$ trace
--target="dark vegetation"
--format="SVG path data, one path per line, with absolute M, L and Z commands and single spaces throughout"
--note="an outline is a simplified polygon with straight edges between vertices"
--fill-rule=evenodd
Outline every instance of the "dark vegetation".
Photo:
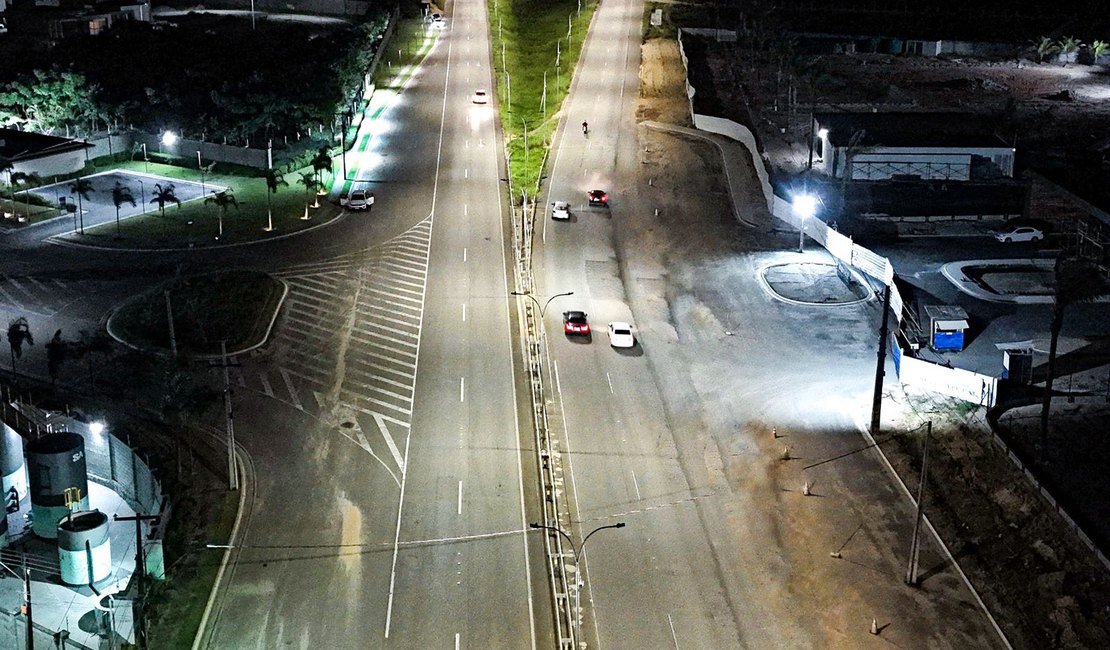
M 61 40 L 55 47 L 4 48 L 0 70 L 0 122 L 48 132 L 66 128 L 91 132 L 113 122 L 157 132 L 166 128 L 212 141 L 278 138 L 329 125 L 359 87 L 386 28 L 389 15 L 378 10 L 363 23 L 351 26 L 260 21 L 253 32 L 248 19 L 196 14 L 173 19 L 175 26 L 123 22 L 105 35 Z

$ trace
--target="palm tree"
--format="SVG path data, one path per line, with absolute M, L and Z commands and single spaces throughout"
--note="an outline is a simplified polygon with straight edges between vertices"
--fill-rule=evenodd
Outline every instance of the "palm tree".
M 168 203 L 175 203 L 180 208 L 181 204 L 181 200 L 176 197 L 175 192 L 175 187 L 171 182 L 166 185 L 155 184 L 155 190 L 149 203 L 157 203 L 162 217 L 165 217 L 165 205 Z
M 1110 45 L 1106 41 L 1096 40 L 1090 44 L 1089 49 L 1091 55 L 1096 63 L 1099 58 L 1107 53 L 1110 49 Z
M 120 228 L 120 208 L 125 203 L 129 203 L 134 207 L 138 206 L 129 187 L 124 185 L 117 181 L 112 191 L 112 198 L 116 213 L 117 235 L 117 239 L 121 239 Z
M 326 193 L 323 182 L 322 173 L 331 171 L 332 167 L 332 158 L 326 146 L 325 146 L 320 148 L 316 155 L 311 162 L 314 172 L 316 176 L 317 186 L 319 190 L 324 190 L 320 193 Z
M 288 186 L 289 184 L 284 178 L 282 174 L 271 168 L 266 171 L 267 198 L 268 218 L 268 224 L 266 231 L 273 231 L 272 218 L 271 194 L 276 194 L 280 186 Z
M 204 200 L 205 205 L 212 204 L 216 205 L 220 209 L 219 224 L 219 229 L 217 239 L 222 238 L 223 231 L 222 224 L 227 211 L 229 207 L 234 207 L 238 212 L 239 208 L 239 203 L 232 193 L 232 190 L 228 189 L 218 192 L 212 191 L 212 196 L 208 197 Z
M 11 360 L 13 374 L 16 373 L 16 359 L 21 357 L 22 353 L 22 347 L 24 342 L 30 345 L 34 344 L 28 321 L 22 316 L 11 321 L 8 328 L 7 337 L 10 346 Z
M 301 177 L 297 182 L 306 187 L 306 204 L 305 215 L 301 218 L 306 220 L 310 218 L 308 214 L 308 207 L 319 208 L 318 196 L 312 205 L 309 207 L 307 195 L 314 195 L 314 191 L 318 185 L 313 173 L 301 173 Z
M 86 178 L 78 178 L 69 185 L 71 195 L 76 193 L 78 200 L 78 213 L 80 221 L 80 233 L 84 235 L 83 222 L 83 200 L 89 199 L 89 193 L 95 191 L 91 182 Z
M 1059 51 L 1059 47 L 1053 39 L 1047 36 L 1042 36 L 1032 42 L 1038 58 L 1038 63 L 1043 63 L 1046 57 Z

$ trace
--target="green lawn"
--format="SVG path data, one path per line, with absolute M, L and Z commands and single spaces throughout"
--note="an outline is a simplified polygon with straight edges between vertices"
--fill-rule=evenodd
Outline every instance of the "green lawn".
M 557 113 L 565 97 L 597 0 L 582 0 L 580 14 L 578 0 L 488 0 L 493 46 L 493 56 L 501 118 L 509 152 L 514 201 L 519 201 L 522 189 L 532 195 L 538 188 L 546 151 L 557 125 Z M 545 71 L 546 75 L 546 112 L 544 108 Z M 557 48 L 559 64 L 556 68 Z M 506 69 L 510 83 L 506 83 Z
M 165 550 L 167 566 L 174 566 L 167 573 L 167 580 L 156 588 L 156 593 L 152 598 L 154 618 L 149 635 L 149 647 L 170 650 L 189 650 L 192 646 L 222 559 L 223 551 L 187 544 L 194 541 L 221 544 L 228 542 L 238 508 L 238 493 L 226 492 L 214 503 L 204 500 L 205 507 L 178 507 L 171 522 Z M 196 516 L 206 517 L 206 521 L 195 521 Z
M 222 220 L 220 209 L 199 199 L 186 202 L 181 205 L 167 204 L 163 215 L 156 204 L 150 204 L 151 183 L 147 183 L 147 214 L 127 218 L 121 221 L 118 239 L 115 221 L 85 229 L 85 236 L 69 235 L 71 241 L 107 247 L 130 248 L 165 248 L 196 247 L 253 241 L 306 229 L 335 217 L 339 209 L 320 196 L 319 207 L 308 209 L 310 220 L 304 220 L 306 205 L 313 202 L 298 179 L 310 170 L 300 170 L 284 177 L 289 186 L 281 186 L 275 194 L 268 193 L 265 178 L 223 175 L 217 162 L 214 172 L 204 178 L 206 184 L 230 188 L 239 205 L 228 209 Z M 155 175 L 201 183 L 201 175 L 197 170 L 149 162 L 149 172 Z M 143 172 L 148 168 L 142 161 L 115 164 L 113 168 Z M 273 211 L 273 230 L 268 232 L 268 207 Z M 141 200 L 136 187 L 131 187 L 136 199 Z M 220 237 L 221 220 L 223 233 Z
M 179 351 L 184 353 L 219 354 L 221 341 L 226 340 L 228 350 L 233 351 L 260 342 L 265 335 L 283 292 L 283 284 L 263 273 L 244 271 L 228 271 L 183 278 L 161 287 L 126 304 L 114 313 L 109 324 L 112 332 L 132 345 L 146 349 L 169 350 L 170 342 L 164 291 L 169 290 L 174 316 L 174 330 Z

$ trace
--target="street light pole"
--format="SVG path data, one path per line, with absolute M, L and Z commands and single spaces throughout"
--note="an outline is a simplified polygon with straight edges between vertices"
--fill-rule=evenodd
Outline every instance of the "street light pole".
M 581 569 L 581 557 L 584 552 L 586 544 L 593 535 L 601 530 L 622 528 L 627 525 L 623 522 L 601 526 L 593 529 L 584 537 L 581 545 L 576 546 L 570 535 L 558 527 L 533 522 L 528 525 L 533 529 L 542 529 L 557 533 L 567 540 L 572 550 L 575 560 L 576 578 L 575 590 L 574 635 L 575 647 L 580 647 L 581 641 L 581 621 L 582 615 L 580 603 L 580 595 L 581 589 L 584 584 Z
M 541 323 L 543 319 L 547 308 L 554 299 L 561 297 L 569 296 L 575 293 L 572 291 L 555 294 L 548 298 L 542 305 L 531 293 L 527 292 L 512 291 L 510 295 L 526 297 L 533 301 L 539 310 Z

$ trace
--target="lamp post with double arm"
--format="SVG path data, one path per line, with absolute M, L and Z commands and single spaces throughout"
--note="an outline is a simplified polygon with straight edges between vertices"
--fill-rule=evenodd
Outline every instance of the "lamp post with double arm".
M 575 609 L 573 622 L 575 647 L 580 647 L 581 639 L 581 622 L 582 614 L 580 604 L 580 592 L 584 583 L 581 570 L 581 560 L 586 544 L 593 535 L 601 530 L 622 528 L 627 525 L 623 522 L 596 527 L 584 536 L 581 545 L 575 545 L 574 541 L 570 535 L 558 527 L 533 522 L 528 525 L 533 529 L 541 529 L 556 533 L 564 538 L 571 547 L 575 560 Z

